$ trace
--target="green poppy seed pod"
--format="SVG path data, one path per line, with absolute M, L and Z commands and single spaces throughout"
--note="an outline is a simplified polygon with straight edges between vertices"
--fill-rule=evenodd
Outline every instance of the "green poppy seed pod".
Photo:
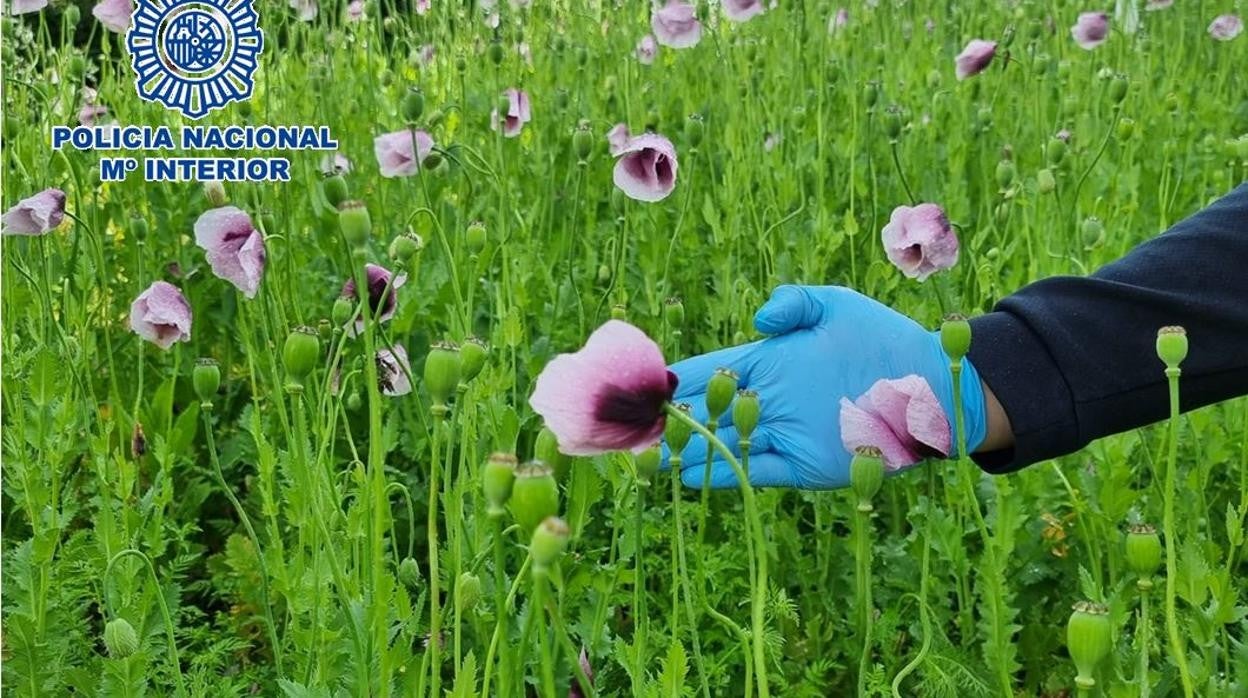
M 473 254 L 478 254 L 485 248 L 487 241 L 487 230 L 484 224 L 480 221 L 473 221 L 467 227 L 465 231 L 465 242 L 469 250 Z
M 1004 190 L 1009 188 L 1014 182 L 1017 172 L 1016 166 L 1012 160 L 1004 159 L 998 162 L 995 173 L 997 183 L 1000 189 Z
M 1067 626 L 1067 645 L 1069 653 L 1077 669 L 1076 685 L 1089 689 L 1095 685 L 1094 675 L 1096 667 L 1110 652 L 1112 640 L 1112 630 L 1107 609 L 1104 605 L 1084 601 L 1075 604 Z
M 627 320 L 627 309 L 625 305 L 621 304 L 616 304 L 612 306 L 610 313 L 612 319 L 619 320 Z
M 1156 344 L 1157 356 L 1165 363 L 1168 368 L 1177 369 L 1187 356 L 1188 350 L 1188 340 L 1184 328 L 1176 325 L 1163 327 L 1158 330 Z
M 139 638 L 133 625 L 123 618 L 118 617 L 108 621 L 104 629 L 104 644 L 110 656 L 115 659 L 124 659 L 134 654 L 139 648 Z
M 856 449 L 850 463 L 850 482 L 852 490 L 858 498 L 857 510 L 866 513 L 873 511 L 872 500 L 881 488 L 884 477 L 884 467 L 881 453 L 879 449 L 869 446 L 864 446 Z
M 400 113 L 408 124 L 416 124 L 423 114 L 425 102 L 424 96 L 418 87 L 410 87 L 403 96 L 400 103 Z
M 610 266 L 604 263 L 599 265 L 597 272 L 597 279 L 599 283 L 604 284 L 610 281 L 612 274 Z
M 1129 117 L 1124 117 L 1118 120 L 1116 128 L 1116 134 L 1119 140 L 1127 141 L 1134 135 L 1136 128 L 1136 124 L 1135 120 Z
M 461 55 L 456 56 L 455 63 L 456 70 L 460 73 L 466 72 L 467 67 L 467 63 L 466 57 L 461 54 Z
M 685 421 L 668 416 L 666 419 L 664 437 L 674 457 L 680 454 L 688 444 L 692 434 L 692 429 Z M 676 406 L 678 410 L 687 415 L 692 413 L 692 407 L 687 403 L 681 403 Z
M 367 208 L 363 202 L 356 200 L 342 201 L 338 206 L 339 226 L 348 244 L 354 249 L 362 249 L 366 246 L 371 235 L 371 219 Z
M 326 200 L 331 206 L 338 207 L 345 201 L 349 195 L 349 190 L 345 179 L 341 173 L 335 173 L 325 176 L 322 180 L 321 184 L 322 192 Z
M 665 300 L 664 307 L 664 319 L 669 328 L 678 330 L 684 326 L 685 318 L 684 306 L 681 298 L 677 297 L 671 297 Z
M 64 24 L 67 28 L 73 29 L 79 24 L 81 17 L 81 11 L 77 5 L 71 3 L 66 5 L 62 13 L 62 17 Z
M 872 109 L 877 104 L 879 95 L 879 83 L 876 81 L 870 81 L 865 85 L 864 92 L 864 98 L 868 109 Z
M 947 316 L 942 322 L 940 330 L 940 340 L 942 348 L 951 361 L 958 361 L 965 357 L 969 350 L 971 342 L 971 328 L 966 317 L 960 314 L 954 313 Z
M 1049 140 L 1046 150 L 1047 161 L 1050 165 L 1055 167 L 1063 161 L 1067 151 L 1067 145 L 1066 141 L 1060 138 L 1054 137 Z
M 722 414 L 727 411 L 738 389 L 738 374 L 726 368 L 717 368 L 707 382 L 706 403 L 709 421 L 717 421 Z
M 1173 112 L 1178 110 L 1182 103 L 1182 102 L 1176 92 L 1169 92 L 1163 97 L 1163 102 L 1167 110 Z
M 593 135 L 587 122 L 582 122 L 573 133 L 572 141 L 573 145 L 573 150 L 578 160 L 585 161 L 588 157 L 592 150 L 593 144 Z
M 1129 527 L 1125 541 L 1125 555 L 1128 568 L 1139 577 L 1137 584 L 1141 590 L 1149 590 L 1152 586 L 1151 577 L 1157 573 L 1163 561 L 1163 551 L 1161 542 L 1158 534 L 1154 527 L 1146 524 L 1137 524 Z
M 1081 233 L 1085 246 L 1091 246 L 1101 239 L 1104 233 L 1104 227 L 1099 218 L 1093 216 L 1085 219 L 1081 225 Z
M 286 339 L 283 349 L 283 363 L 288 379 L 292 385 L 302 385 L 303 381 L 315 367 L 320 355 L 320 344 L 316 331 L 309 327 L 301 326 L 292 331 Z
M 494 453 L 489 456 L 482 472 L 483 493 L 487 504 L 487 514 L 492 518 L 499 518 L 505 514 L 507 505 L 512 495 L 517 465 L 517 460 L 514 455 L 503 453 Z
M 534 444 L 534 458 L 550 466 L 553 470 L 555 479 L 560 482 L 564 482 L 569 474 L 572 457 L 564 454 L 560 451 L 556 436 L 549 428 L 544 427 L 539 431 Z
M 760 416 L 760 401 L 756 392 L 748 389 L 738 390 L 732 409 L 733 423 L 737 430 L 740 439 L 748 440 L 757 426 Z
M 192 372 L 192 382 L 196 394 L 202 404 L 210 404 L 217 393 L 220 386 L 220 368 L 216 361 L 210 358 L 199 358 Z
M 350 298 L 341 295 L 333 304 L 331 312 L 331 321 L 335 327 L 342 327 L 351 321 L 354 310 L 354 305 Z
M 434 171 L 438 169 L 443 162 L 443 158 L 441 154 L 438 150 L 434 150 L 428 154 L 420 164 L 420 169 L 423 171 Z
M 399 264 L 411 264 L 413 260 L 423 249 L 423 239 L 418 235 L 409 232 L 397 236 L 392 240 L 388 250 L 390 258 Z
M 488 54 L 491 62 L 497 65 L 501 64 L 505 56 L 505 52 L 502 44 L 498 41 L 494 41 L 489 45 Z
M 145 241 L 149 231 L 149 227 L 146 219 L 138 216 L 131 219 L 130 226 L 130 231 L 135 240 L 141 243 Z
M 457 580 L 455 590 L 455 602 L 458 610 L 463 611 L 475 608 L 481 597 L 482 584 L 479 576 L 465 570 Z
M 359 392 L 353 392 L 348 395 L 345 403 L 347 410 L 353 413 L 358 412 L 363 405 L 363 401 Z
M 883 121 L 885 132 L 890 140 L 897 140 L 900 135 L 902 128 L 902 110 L 896 105 L 890 105 L 885 109 Z
M 550 466 L 539 461 L 534 461 L 515 468 L 515 476 L 509 503 L 509 507 L 516 522 L 524 532 L 531 533 L 545 518 L 554 516 L 558 511 L 558 486 Z
M 422 578 L 418 563 L 411 557 L 404 557 L 398 566 L 397 575 L 400 582 L 411 591 L 419 588 Z
M 1056 187 L 1056 180 L 1052 171 L 1047 168 L 1043 168 L 1037 174 L 1037 191 L 1042 194 L 1052 193 Z
M 210 205 L 214 207 L 220 207 L 226 204 L 228 200 L 222 181 L 211 180 L 203 182 L 203 192 Z
M 549 570 L 550 566 L 556 563 L 566 548 L 570 535 L 570 530 L 567 524 L 562 519 L 552 515 L 543 519 L 533 532 L 529 549 L 532 560 L 532 568 L 535 575 L 543 575 Z
M 661 450 L 658 444 L 656 444 L 638 454 L 634 457 L 637 476 L 639 484 L 646 486 L 652 482 L 657 474 L 661 463 Z
M 702 116 L 695 113 L 688 116 L 685 121 L 684 129 L 686 141 L 691 148 L 695 148 L 699 146 L 703 139 L 705 134 L 705 123 Z
M 1109 96 L 1112 102 L 1116 104 L 1120 103 L 1124 100 L 1127 93 L 1129 84 L 1125 76 L 1117 75 L 1111 79 L 1109 86 Z
M 447 401 L 456 389 L 460 376 L 462 362 L 458 349 L 453 343 L 440 342 L 431 346 L 424 368 L 424 384 L 430 395 L 435 407 L 444 410 Z
M 460 372 L 460 384 L 465 385 L 471 382 L 483 370 L 489 354 L 488 345 L 481 339 L 474 337 L 469 337 L 459 348 L 461 361 Z
M 333 335 L 333 325 L 328 318 L 322 318 L 318 321 L 316 330 L 319 338 L 323 341 L 328 341 L 332 339 Z

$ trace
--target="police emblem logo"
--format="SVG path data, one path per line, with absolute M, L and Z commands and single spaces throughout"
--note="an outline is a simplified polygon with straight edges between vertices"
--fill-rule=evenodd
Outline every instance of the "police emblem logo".
M 264 42 L 252 0 L 138 0 L 127 40 L 139 96 L 196 119 L 231 102 L 247 100 L 252 94 L 254 73 Z

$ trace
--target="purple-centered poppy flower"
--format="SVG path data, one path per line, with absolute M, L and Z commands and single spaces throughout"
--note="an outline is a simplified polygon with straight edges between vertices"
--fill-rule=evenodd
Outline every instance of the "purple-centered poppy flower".
M 353 0 L 346 6 L 345 13 L 346 22 L 357 22 L 363 19 L 365 14 L 365 5 L 363 0 Z
M 1169 8 L 1173 5 L 1173 0 L 1148 0 L 1144 10 L 1149 11 L 1156 11 Z
M 393 351 L 386 349 L 381 349 L 376 352 L 376 360 L 379 388 L 382 394 L 389 396 L 401 396 L 412 392 L 411 369 L 406 350 L 402 345 L 396 343 L 393 347 Z
M 956 75 L 959 81 L 978 74 L 987 68 L 995 56 L 997 46 L 996 42 L 977 39 L 973 39 L 966 46 L 960 54 L 955 58 Z
M 382 177 L 412 176 L 418 173 L 420 166 L 433 150 L 434 141 L 425 131 L 406 129 L 377 136 L 374 140 L 374 150 Z
M 43 235 L 57 228 L 64 219 L 66 196 L 62 190 L 55 188 L 49 188 L 20 201 L 5 212 L 0 220 L 0 232 L 4 235 L 17 235 L 36 236 Z
M 828 31 L 831 35 L 837 33 L 849 23 L 849 14 L 847 8 L 841 6 L 828 21 Z
M 612 129 L 607 132 L 606 136 L 609 146 L 609 151 L 612 156 L 618 156 L 627 146 L 631 138 L 630 132 L 628 126 L 624 123 L 617 123 Z
M 656 202 L 665 198 L 673 191 L 677 179 L 678 163 L 674 146 L 668 139 L 660 135 L 647 133 L 629 140 L 620 153 L 613 172 L 614 183 L 629 197 L 639 201 Z
M 725 15 L 731 20 L 737 22 L 744 22 L 749 20 L 755 16 L 764 12 L 765 8 L 761 0 L 723 0 L 723 7 Z
M 592 686 L 594 677 L 593 671 L 586 648 L 583 645 L 578 660 L 581 671 Z M 574 674 L 570 683 L 568 698 L 585 698 L 585 695 L 579 682 L 578 677 Z
M 397 291 L 406 281 L 406 274 L 393 275 L 390 271 L 381 266 L 369 263 L 365 268 L 369 293 L 368 305 L 371 313 L 378 313 L 377 318 L 378 323 L 386 322 L 394 316 L 397 308 Z M 341 295 L 353 301 L 357 299 L 355 278 L 349 278 L 342 287 Z M 364 317 L 357 316 L 352 325 L 347 327 L 347 334 L 351 337 L 355 337 L 364 332 Z
M 348 158 L 337 151 L 325 154 L 321 159 L 319 165 L 320 170 L 324 175 L 343 174 L 350 172 L 352 168 L 352 163 Z
M 644 65 L 651 65 L 656 57 L 657 51 L 657 43 L 652 35 L 647 34 L 640 39 L 635 50 L 638 61 Z
M 1237 37 L 1243 30 L 1243 24 L 1241 20 L 1238 16 L 1230 14 L 1226 14 L 1217 17 L 1212 21 L 1208 28 L 1208 32 L 1213 39 L 1221 41 L 1229 41 Z
M 23 14 L 40 11 L 48 6 L 48 0 L 12 0 L 10 6 L 10 14 L 15 15 Z
M 596 330 L 580 351 L 555 357 L 538 376 L 529 404 L 540 415 L 556 437 L 562 452 L 569 455 L 593 455 L 610 451 L 627 450 L 639 453 L 659 440 L 665 425 L 664 407 L 674 393 L 678 379 L 667 368 L 658 345 L 637 328 L 623 321 L 611 320 Z
M 898 206 L 892 213 L 889 222 L 882 231 L 882 239 L 888 259 L 908 277 L 922 281 L 934 273 L 951 268 L 958 260 L 959 242 L 943 210 L 934 203 L 923 203 L 913 207 L 904 205 Z
M 131 329 L 142 338 L 166 350 L 178 341 L 189 341 L 192 324 L 192 313 L 190 305 L 178 288 L 164 281 L 156 281 L 136 298 L 132 304 L 129 321 Z
M 929 457 L 949 455 L 952 438 L 947 416 L 926 380 L 915 374 L 898 379 L 880 379 L 853 403 L 846 397 L 841 398 L 839 419 L 843 444 L 850 453 L 861 447 L 875 447 L 881 451 L 886 468 L 893 472 Z
M 318 14 L 319 8 L 317 0 L 288 0 L 289 6 L 296 11 L 297 16 L 300 21 L 309 22 L 314 21 Z
M 508 111 L 503 120 L 502 131 L 504 136 L 510 138 L 518 136 L 521 132 L 525 123 L 531 120 L 530 102 L 526 92 L 513 88 L 509 88 L 502 93 L 507 99 L 509 104 Z M 494 131 L 499 129 L 499 115 L 496 108 L 491 114 L 491 127 Z
M 247 213 L 233 206 L 209 209 L 201 215 L 194 224 L 195 242 L 204 251 L 215 276 L 231 283 L 248 299 L 254 298 L 263 275 L 266 257 L 266 250 L 262 234 L 256 229 Z
M 92 8 L 92 15 L 107 29 L 117 33 L 126 33 L 129 28 L 134 7 L 132 0 L 102 0 Z
M 1071 28 L 1071 34 L 1078 45 L 1086 50 L 1092 50 L 1104 42 L 1108 37 L 1109 30 L 1108 26 L 1109 16 L 1103 12 L 1088 12 L 1080 14 L 1076 23 Z
M 701 26 L 696 15 L 696 7 L 681 0 L 669 0 L 666 5 L 652 13 L 651 26 L 658 44 L 676 49 L 693 47 L 699 42 L 701 35 Z

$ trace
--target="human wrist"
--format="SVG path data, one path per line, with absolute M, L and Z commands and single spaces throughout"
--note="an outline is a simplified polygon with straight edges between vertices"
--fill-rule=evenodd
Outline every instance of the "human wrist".
M 1008 415 L 989 385 L 981 379 L 981 387 L 985 403 L 986 425 L 986 434 L 984 440 L 971 452 L 990 452 L 1010 448 L 1014 443 L 1014 436 Z

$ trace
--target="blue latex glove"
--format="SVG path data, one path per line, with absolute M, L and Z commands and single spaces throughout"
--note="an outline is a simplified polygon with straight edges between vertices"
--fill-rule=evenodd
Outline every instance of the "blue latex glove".
M 880 379 L 897 379 L 914 373 L 926 379 L 940 402 L 954 431 L 952 384 L 949 362 L 940 344 L 939 333 L 926 330 L 916 322 L 874 300 L 843 287 L 779 286 L 753 319 L 756 329 L 771 338 L 687 359 L 670 367 L 680 379 L 674 401 L 691 403 L 697 420 L 706 423 L 705 392 L 708 379 L 718 367 L 729 368 L 739 374 L 739 386 L 757 391 L 760 401 L 760 422 L 751 437 L 750 480 L 753 485 L 829 489 L 847 486 L 850 454 L 843 446 L 839 427 L 840 398 L 855 400 Z M 985 399 L 977 372 L 965 358 L 961 383 L 968 448 L 973 451 L 986 435 Z M 687 487 L 702 487 L 706 457 L 706 441 L 695 434 L 682 456 L 682 480 Z M 711 485 L 716 488 L 737 486 L 732 468 L 717 455 L 712 462 Z M 738 435 L 730 411 L 720 417 L 718 436 L 738 456 Z M 665 445 L 664 466 L 670 465 Z M 955 433 L 950 442 L 957 448 Z

